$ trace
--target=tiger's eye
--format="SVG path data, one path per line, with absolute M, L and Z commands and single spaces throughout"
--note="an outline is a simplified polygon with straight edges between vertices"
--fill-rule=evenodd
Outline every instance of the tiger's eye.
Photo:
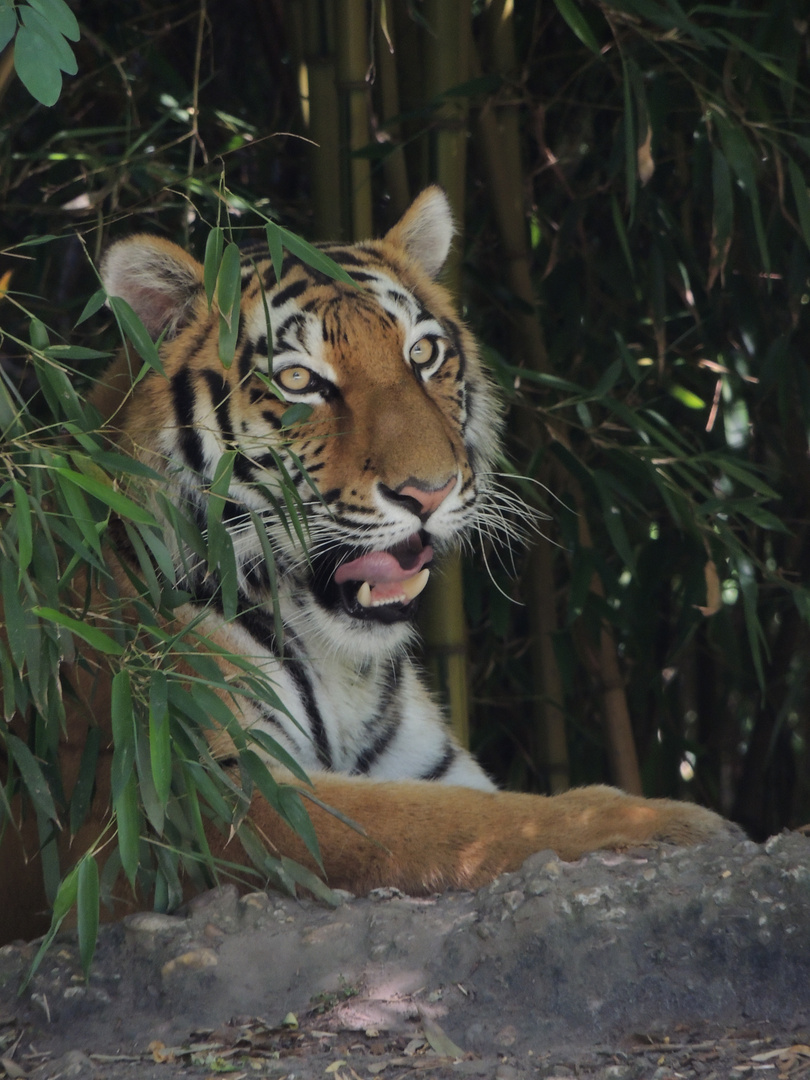
M 411 362 L 418 366 L 424 366 L 429 363 L 435 358 L 437 350 L 437 345 L 434 339 L 423 337 L 416 342 L 410 349 L 409 356 Z
M 295 392 L 300 392 L 309 388 L 313 381 L 313 373 L 303 366 L 292 366 L 283 369 L 275 375 L 275 380 L 283 389 Z

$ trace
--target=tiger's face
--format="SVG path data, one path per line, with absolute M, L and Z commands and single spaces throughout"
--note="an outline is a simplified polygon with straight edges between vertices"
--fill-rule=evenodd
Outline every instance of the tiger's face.
M 372 654 L 406 639 L 435 551 L 456 539 L 475 522 L 482 481 L 494 454 L 497 425 L 493 396 L 471 335 L 455 315 L 448 294 L 434 279 L 444 262 L 454 233 L 448 203 L 440 188 L 427 189 L 383 240 L 351 245 L 323 245 L 323 250 L 352 276 L 355 286 L 335 281 L 286 253 L 279 283 L 265 250 L 245 252 L 239 337 L 233 366 L 224 368 L 218 357 L 219 312 L 204 297 L 202 267 L 181 249 L 158 238 L 141 236 L 114 244 L 104 261 L 103 276 L 108 293 L 125 297 L 154 335 L 166 332 L 160 355 L 167 378 L 152 371 L 134 388 L 115 418 L 124 440 L 137 456 L 171 476 L 174 490 L 205 528 L 207 491 L 223 453 L 235 450 L 232 478 L 223 516 L 233 537 L 242 594 L 253 603 L 267 599 L 269 569 L 257 519 L 269 540 L 288 604 L 290 626 L 315 630 L 334 647 Z M 293 522 L 279 482 L 286 471 L 306 509 L 306 551 Z M 131 380 L 120 361 L 97 396 L 102 413 L 115 413 L 114 395 L 127 392 Z M 295 402 L 309 407 L 307 418 L 285 429 L 282 417 Z

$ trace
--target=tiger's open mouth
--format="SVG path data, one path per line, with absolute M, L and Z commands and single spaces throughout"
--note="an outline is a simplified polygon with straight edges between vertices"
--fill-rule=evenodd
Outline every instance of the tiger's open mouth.
M 429 566 L 433 557 L 433 550 L 424 534 L 414 534 L 391 549 L 364 553 L 340 562 L 334 571 L 328 592 L 334 591 L 334 598 L 343 608 L 345 612 L 355 618 L 389 623 L 411 619 L 415 613 L 415 600 L 424 589 L 429 577 Z

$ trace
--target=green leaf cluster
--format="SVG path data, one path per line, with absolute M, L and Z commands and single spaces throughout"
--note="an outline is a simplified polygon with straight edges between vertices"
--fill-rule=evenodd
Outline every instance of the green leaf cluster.
M 1 0 L 0 5 L 0 50 L 14 40 L 14 64 L 18 77 L 29 92 L 37 101 L 46 106 L 53 106 L 59 98 L 62 88 L 62 74 L 76 75 L 78 68 L 74 52 L 68 42 L 80 40 L 79 24 L 65 0 L 30 0 L 26 3 L 15 3 L 10 0 Z

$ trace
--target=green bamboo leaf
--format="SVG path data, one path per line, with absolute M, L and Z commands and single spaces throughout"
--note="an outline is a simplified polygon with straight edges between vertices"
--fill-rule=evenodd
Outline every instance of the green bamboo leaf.
M 241 256 L 237 244 L 229 243 L 223 253 L 216 282 L 216 294 L 220 317 L 219 332 L 219 357 L 224 367 L 229 368 L 233 360 L 238 337 L 241 305 Z
M 204 285 L 209 307 L 211 306 L 216 288 L 218 276 L 222 259 L 224 246 L 224 230 L 218 226 L 210 230 L 206 242 L 204 260 Z
M 810 198 L 806 179 L 802 171 L 793 158 L 788 158 L 788 167 L 794 198 L 796 204 L 799 221 L 803 237 L 808 248 L 810 248 Z
M 178 872 L 180 857 L 180 852 L 158 845 L 155 850 L 158 867 L 155 888 L 155 905 L 158 910 L 171 910 L 179 906 L 183 899 L 183 891 Z
M 166 805 L 159 795 L 155 784 L 151 754 L 151 746 L 150 733 L 139 725 L 136 725 L 135 737 L 136 741 L 135 753 L 139 798 L 144 814 L 155 832 L 159 836 L 163 835 L 166 818 Z
M 69 821 L 71 834 L 75 836 L 84 822 L 91 802 L 93 790 L 95 785 L 101 737 L 100 727 L 96 726 L 90 726 L 87 731 L 82 752 L 78 776 L 71 795 L 69 813 Z
M 211 866 L 213 861 L 205 831 L 198 795 L 198 789 L 193 771 L 187 768 L 185 764 L 181 763 L 180 772 L 183 782 L 186 809 L 193 831 L 195 841 L 207 864 Z
M 115 489 L 113 479 L 104 477 L 103 471 L 94 466 L 95 476 L 89 476 L 82 472 L 78 472 L 67 467 L 56 467 L 54 471 L 103 503 L 120 516 L 127 518 L 140 524 L 157 527 L 157 522 L 152 514 Z M 72 454 L 72 460 L 77 464 L 83 464 L 82 455 Z
M 613 490 L 611 475 L 601 470 L 593 470 L 591 476 L 599 494 L 603 509 L 603 520 L 615 550 L 626 567 L 635 573 L 635 558 L 625 528 L 617 497 Z
M 80 28 L 75 16 L 65 0 L 28 0 L 29 4 L 39 12 L 50 24 L 55 30 L 71 40 L 78 41 L 80 36 Z
M 267 565 L 271 594 L 274 624 L 277 646 L 281 648 L 284 638 L 284 630 L 279 601 L 277 575 L 274 554 L 272 550 L 264 523 L 255 511 L 250 510 L 251 519 L 262 550 L 265 561 Z
M 267 222 L 265 229 L 270 255 L 277 282 L 281 281 L 283 262 L 283 247 L 281 231 L 279 226 L 272 222 Z
M 312 803 L 327 812 L 360 835 L 365 837 L 369 834 L 363 827 L 345 814 L 321 800 L 310 790 L 306 788 L 298 789 L 298 793 Z
M 35 364 L 41 389 L 55 418 L 65 417 L 80 428 L 84 425 L 84 408 L 66 372 L 61 364 L 46 360 L 39 356 L 35 356 Z M 50 348 L 46 339 L 43 345 L 38 347 L 43 353 Z
M 139 533 L 132 526 L 125 522 L 125 530 L 130 544 L 138 562 L 138 567 L 142 575 L 148 591 L 150 600 L 155 610 L 160 607 L 162 591 L 154 566 Z
M 140 847 L 141 816 L 138 805 L 138 790 L 136 777 L 134 771 L 117 798 L 113 797 L 113 807 L 118 829 L 118 847 L 123 869 L 132 887 L 134 888 L 139 865 Z
M 112 354 L 108 352 L 76 346 L 66 345 L 53 345 L 43 350 L 44 355 L 50 359 L 57 361 L 99 359 L 108 357 Z
M 711 259 L 710 266 L 714 271 L 722 274 L 727 258 L 733 228 L 734 206 L 731 173 L 726 157 L 718 148 L 712 147 L 712 186 L 713 194 Z
M 271 222 L 266 222 L 266 233 L 277 280 L 280 280 L 281 264 L 279 244 L 285 248 L 298 259 L 329 277 L 357 287 L 357 283 L 351 277 L 348 272 L 324 252 L 283 227 Z
M 770 531 L 776 531 L 786 535 L 792 535 L 792 531 L 779 516 L 765 509 L 758 503 L 751 500 L 742 500 L 738 501 L 726 501 L 725 512 L 732 512 L 736 515 L 746 517 L 755 524 Z
M 74 326 L 77 327 L 87 319 L 89 318 L 103 307 L 107 299 L 106 293 L 103 288 L 99 288 L 88 300 Z
M 611 196 L 611 211 L 614 227 L 616 231 L 623 254 L 628 266 L 631 276 L 635 279 L 635 270 L 626 229 L 622 217 L 618 199 L 613 193 Z
M 18 481 L 12 480 L 15 508 L 14 518 L 17 529 L 17 549 L 19 564 L 19 580 L 30 564 L 33 552 L 31 510 L 28 496 Z
M 764 270 L 768 271 L 770 266 L 770 258 L 767 245 L 756 178 L 758 163 L 756 152 L 739 126 L 729 121 L 718 112 L 713 112 L 712 117 L 719 131 L 723 151 L 730 167 L 737 177 L 743 190 L 750 201 L 756 236 Z
M 598 400 L 607 396 L 613 388 L 618 380 L 624 366 L 621 359 L 617 359 L 611 363 L 603 373 L 593 391 L 593 396 Z
M 555 6 L 562 17 L 579 40 L 597 56 L 601 55 L 601 48 L 593 33 L 587 21 L 574 0 L 554 0 Z
M 22 994 L 40 965 L 42 960 L 48 951 L 66 916 L 76 902 L 78 893 L 78 867 L 74 867 L 60 883 L 54 901 L 51 924 L 17 993 Z
M 765 678 L 763 664 L 763 654 L 767 654 L 767 640 L 758 613 L 758 591 L 753 566 L 747 556 L 741 555 L 734 561 L 743 602 L 743 608 L 750 651 L 760 690 L 764 695 L 765 689 Z
M 212 523 L 220 522 L 223 516 L 226 500 L 228 496 L 235 462 L 236 452 L 231 450 L 223 453 L 218 460 L 213 478 L 209 487 L 209 495 L 207 517 L 207 523 L 210 530 Z
M 669 389 L 670 395 L 690 409 L 702 409 L 706 407 L 706 402 L 693 392 L 678 384 L 672 384 Z
M 98 866 L 94 855 L 87 853 L 78 864 L 76 901 L 77 911 L 79 953 L 84 974 L 87 978 L 91 966 L 97 941 L 99 922 L 99 879 Z
M 321 870 L 323 866 L 316 833 L 310 817 L 297 790 L 287 785 L 280 785 L 278 791 L 278 811 L 304 843 Z
M 240 305 L 238 300 L 230 313 L 229 319 L 226 319 L 220 310 L 219 323 L 218 353 L 220 361 L 226 370 L 231 367 L 235 355 L 239 332 L 240 324 L 239 316 L 240 312 Z
M 35 9 L 38 4 L 32 6 L 22 4 L 17 8 L 23 23 L 23 28 L 27 29 L 40 36 L 49 45 L 53 58 L 61 70 L 70 75 L 76 75 L 78 68 L 76 59 L 72 49 L 61 32 L 46 18 Z
M 247 732 L 248 738 L 260 746 L 262 750 L 281 764 L 290 772 L 308 786 L 310 781 L 306 773 L 295 759 L 274 739 L 265 731 L 259 728 L 249 728 Z
M 49 243 L 59 239 L 59 236 L 52 234 L 44 233 L 26 237 L 26 239 L 11 246 L 7 249 L 9 251 L 18 249 L 38 246 Z
M 69 630 L 99 652 L 105 655 L 119 656 L 123 654 L 123 647 L 106 633 L 98 628 L 67 615 L 61 611 L 42 606 L 31 608 L 34 614 L 46 620 Z
M 154 671 L 150 684 L 149 719 L 149 743 L 152 774 L 158 799 L 165 810 L 171 788 L 172 771 L 167 678 L 163 671 Z
M 135 758 L 135 729 L 130 674 L 125 668 L 115 673 L 111 688 L 111 721 L 113 740 L 113 757 L 111 771 L 111 784 L 113 803 L 120 798 L 126 785 L 132 776 Z
M 16 72 L 24 86 L 35 99 L 45 106 L 53 106 L 59 98 L 62 87 L 62 75 L 58 58 L 49 41 L 26 26 L 21 26 L 17 33 L 14 48 L 14 63 Z
M 780 494 L 768 484 L 756 473 L 739 462 L 724 457 L 716 460 L 716 466 L 718 470 L 739 481 L 758 493 L 771 499 L 780 500 Z
M 31 800 L 38 814 L 51 821 L 58 822 L 58 816 L 51 792 L 40 765 L 26 744 L 17 736 L 7 732 L 6 739 L 8 753 L 15 763 L 21 776 L 26 794 Z
M 4 4 L 0 6 L 0 51 L 2 51 L 11 41 L 17 31 L 18 24 L 14 8 L 9 4 Z
M 312 413 L 313 407 L 303 402 L 296 402 L 284 411 L 281 418 L 281 422 L 282 428 L 289 428 L 306 421 Z
M 21 601 L 18 577 L 14 564 L 10 558 L 0 558 L 0 582 L 2 586 L 3 616 L 9 648 L 14 665 L 19 672 L 25 665 L 27 639 L 25 610 Z
M 279 784 L 268 770 L 267 766 L 254 751 L 247 749 L 241 749 L 239 756 L 240 765 L 250 778 L 273 809 L 279 812 Z
M 14 671 L 11 655 L 4 645 L 0 637 L 0 686 L 2 686 L 2 718 L 8 722 L 18 710 L 18 705 L 16 700 Z M 2 791 L 2 785 L 0 785 L 0 791 Z
M 165 377 L 165 374 L 157 347 L 137 314 L 127 301 L 120 297 L 110 296 L 107 301 L 122 331 L 134 346 L 142 360 Z
M 282 856 L 280 861 L 283 869 L 290 878 L 298 884 L 305 888 L 316 897 L 332 907 L 340 906 L 341 901 L 334 891 L 327 886 L 323 880 L 311 871 L 285 856 Z
M 222 315 L 230 325 L 231 314 L 237 300 L 241 298 L 241 258 L 238 246 L 233 243 L 228 243 L 223 252 L 216 281 L 216 295 L 219 308 Z

